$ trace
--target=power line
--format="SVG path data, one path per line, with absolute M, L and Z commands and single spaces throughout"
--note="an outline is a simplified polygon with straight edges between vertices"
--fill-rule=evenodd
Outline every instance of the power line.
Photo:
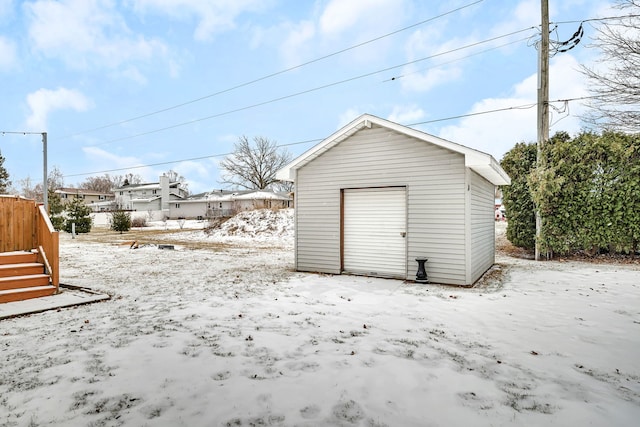
M 202 160 L 230 155 L 231 153 L 220 153 L 211 155 L 197 157 L 157 163 L 133 166 L 106 170 L 65 175 L 62 177 L 65 178 L 92 175 L 135 169 L 139 169 L 149 167 L 160 166 L 190 161 Z M 493 113 L 520 109 L 520 110 L 533 108 L 538 103 L 532 103 L 514 106 L 477 112 L 437 119 L 412 123 L 403 126 L 412 127 L 420 125 L 433 123 Z M 323 141 L 325 138 L 318 138 L 277 145 L 277 148 Z M 584 96 L 584 97 L 561 99 L 548 102 L 551 103 L 561 103 L 568 104 L 569 102 L 594 98 L 594 96 Z
M 439 67 L 476 56 L 482 54 L 495 50 L 517 43 L 530 39 L 530 36 L 525 38 L 516 40 L 500 45 L 473 53 L 465 56 L 454 59 L 453 60 L 440 63 L 433 66 L 401 75 L 395 76 L 389 79 L 382 81 L 385 82 L 394 81 L 407 76 L 425 71 L 425 70 Z
M 482 111 L 483 112 L 470 113 L 462 115 L 453 116 L 445 118 L 437 119 L 426 121 L 418 122 L 406 125 L 406 126 L 410 127 L 425 124 L 433 123 L 437 122 L 450 120 L 487 114 L 511 110 L 522 109 L 529 109 L 535 107 L 538 103 L 532 103 L 530 104 L 525 104 L 517 106 L 508 107 L 497 109 Z
M 122 120 L 62 137 L 64 139 L 127 123 L 179 108 L 188 105 L 232 91 L 297 69 L 341 54 L 405 31 L 454 13 L 479 3 L 485 0 L 478 0 L 473 2 L 441 14 L 416 23 L 377 37 L 314 59 L 246 82 L 188 101 L 128 119 Z
M 128 170 L 133 169 L 139 169 L 149 167 L 159 166 L 190 161 L 204 160 L 207 159 L 225 156 L 229 155 L 234 153 L 219 153 L 221 154 L 216 154 L 191 158 L 172 161 L 162 162 L 150 164 L 127 167 L 93 172 L 81 173 L 76 174 L 64 175 L 63 178 L 91 175 Z M 318 139 L 313 139 L 307 140 L 284 144 L 277 145 L 277 147 L 284 147 L 322 141 L 322 137 Z
M 93 145 L 99 146 L 152 134 L 192 124 L 255 108 L 313 92 L 361 79 L 416 63 L 480 45 L 517 34 L 529 30 L 536 29 L 536 26 L 523 29 L 474 43 L 449 50 L 397 65 L 334 82 L 268 100 L 204 117 L 160 128 L 119 138 L 109 140 Z
M 549 23 L 554 25 L 558 24 L 567 24 L 582 23 L 598 21 L 614 20 L 618 20 L 628 18 L 635 18 L 640 17 L 640 15 L 633 15 L 629 14 L 631 15 L 625 15 L 609 17 L 595 18 L 581 20 L 563 21 L 551 22 Z

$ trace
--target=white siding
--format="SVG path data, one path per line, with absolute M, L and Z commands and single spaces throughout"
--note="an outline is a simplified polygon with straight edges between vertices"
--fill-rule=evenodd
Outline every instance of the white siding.
M 495 263 L 495 221 L 494 217 L 495 199 L 495 190 L 494 185 L 487 181 L 475 172 L 471 172 L 470 223 L 471 227 L 470 231 L 471 237 L 471 279 L 469 284 L 473 284 L 478 279 Z
M 466 284 L 465 253 L 465 171 L 463 155 L 375 125 L 359 131 L 297 170 L 295 203 L 297 224 L 296 235 L 296 268 L 301 271 L 312 271 L 339 274 L 341 265 L 340 210 L 340 190 L 347 188 L 395 186 L 405 186 L 407 190 L 407 279 L 414 280 L 417 269 L 416 257 L 427 257 L 426 269 L 430 282 L 462 285 Z
M 169 203 L 169 217 L 173 219 L 178 218 L 184 218 L 191 219 L 201 217 L 205 217 L 207 213 L 207 201 L 203 200 L 191 201 L 192 200 L 184 201 L 174 200 Z

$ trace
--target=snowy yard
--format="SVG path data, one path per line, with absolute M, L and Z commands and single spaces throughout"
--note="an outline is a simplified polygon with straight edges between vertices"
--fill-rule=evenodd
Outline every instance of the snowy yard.
M 477 288 L 467 289 L 362 277 L 307 274 L 293 272 L 292 232 L 285 218 L 268 216 L 246 226 L 236 224 L 207 236 L 202 230 L 173 230 L 173 234 L 149 235 L 148 239 L 177 244 L 173 251 L 142 244 L 135 250 L 117 242 L 128 237 L 110 233 L 78 236 L 61 235 L 61 283 L 90 287 L 113 295 L 110 301 L 0 321 L 0 426 L 568 426 L 637 426 L 640 412 L 640 266 L 570 262 L 536 262 L 499 255 L 499 268 Z M 188 242 L 224 242 L 195 249 Z

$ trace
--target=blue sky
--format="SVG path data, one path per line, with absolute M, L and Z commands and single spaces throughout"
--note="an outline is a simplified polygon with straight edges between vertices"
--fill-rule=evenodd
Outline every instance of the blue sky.
M 223 187 L 217 165 L 241 135 L 266 137 L 284 145 L 296 157 L 315 143 L 294 143 L 322 139 L 364 112 L 405 124 L 415 124 L 418 129 L 492 154 L 497 160 L 517 142 L 536 140 L 536 107 L 439 121 L 451 117 L 536 103 L 537 53 L 533 45 L 540 20 L 540 0 L 452 0 L 448 2 L 415 0 L 40 0 L 28 1 L 0 0 L 0 131 L 48 132 L 48 165 L 62 170 L 66 185 L 76 185 L 90 175 L 135 173 L 152 182 L 171 168 L 186 178 L 192 193 Z M 584 79 L 577 70 L 580 64 L 595 64 L 597 52 L 587 47 L 596 30 L 586 23 L 584 40 L 574 49 L 551 58 L 550 100 L 576 98 L 588 95 Z M 42 145 L 39 135 L 0 135 L 0 149 L 15 187 L 26 176 L 37 182 L 42 179 Z M 606 0 L 549 0 L 551 22 L 577 21 L 620 14 Z M 581 130 L 580 113 L 585 110 L 579 101 L 571 101 L 564 112 L 562 103 L 554 104 L 551 133 L 562 130 L 574 133 Z M 551 39 L 568 40 L 580 24 L 559 23 Z M 415 24 L 420 24 L 386 37 L 381 37 Z

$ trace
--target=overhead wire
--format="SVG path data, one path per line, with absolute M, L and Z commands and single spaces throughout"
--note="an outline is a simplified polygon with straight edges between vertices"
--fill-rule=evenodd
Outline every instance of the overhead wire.
M 64 139 L 127 123 L 169 111 L 176 109 L 210 98 L 233 91 L 297 69 L 341 54 L 375 42 L 415 27 L 419 26 L 480 3 L 485 0 L 477 0 L 441 14 L 385 34 L 354 45 L 334 52 L 311 60 L 243 83 L 203 96 L 171 106 L 148 113 L 82 131 L 70 134 L 61 138 Z
M 582 23 L 591 22 L 595 21 L 618 20 L 628 18 L 635 18 L 640 17 L 640 15 L 634 14 L 630 14 L 628 15 L 624 15 L 608 17 L 596 18 L 592 18 L 581 20 L 564 21 L 550 22 L 550 24 L 561 24 Z
M 248 106 L 154 130 L 108 141 L 95 145 L 102 145 L 146 135 L 210 119 L 279 101 L 359 79 L 461 50 L 536 28 L 530 27 L 521 30 L 422 58 L 412 61 L 321 86 Z M 345 52 L 422 24 L 480 2 L 480 0 L 454 10 L 404 28 L 333 53 L 259 78 L 212 94 L 136 117 L 69 135 L 74 136 L 114 126 L 175 109 L 193 103 L 243 87 Z M 92 172 L 65 175 L 65 177 L 73 177 L 172 164 L 188 161 L 193 161 L 225 156 L 232 153 L 224 153 L 185 159 Z M 537 104 L 533 103 L 484 111 L 413 123 L 405 126 L 414 126 L 510 110 L 531 108 Z M 589 19 L 577 21 L 559 21 L 554 24 L 577 23 L 634 17 L 640 17 L 640 15 L 626 15 L 622 16 Z M 515 43 L 529 38 L 531 37 L 511 42 L 438 65 L 439 66 L 460 60 Z M 562 99 L 548 102 L 563 102 L 565 106 L 564 111 L 568 111 L 568 105 L 570 101 L 589 99 L 594 97 L 587 96 L 578 98 Z M 279 145 L 277 147 L 282 147 L 321 141 L 323 139 L 314 139 Z M 400 79 L 404 75 L 385 80 L 385 82 Z M 574 38 L 578 33 L 579 29 L 574 35 Z
M 91 175 L 135 169 L 139 169 L 149 167 L 159 166 L 184 162 L 202 160 L 226 156 L 234 153 L 221 153 L 211 155 L 196 157 L 171 161 L 155 163 L 151 164 L 139 165 L 128 167 L 83 173 L 64 175 L 63 178 L 72 177 Z M 278 148 L 309 143 L 322 141 L 322 137 L 321 138 L 313 139 L 277 145 Z
M 528 27 L 526 28 L 470 44 L 431 55 L 411 61 L 367 73 L 301 91 L 285 95 L 261 102 L 199 118 L 135 134 L 109 140 L 91 145 L 98 146 L 131 139 L 185 126 L 231 114 L 255 108 L 313 92 L 350 82 L 388 71 L 424 61 L 455 52 L 491 42 L 503 38 L 534 29 L 537 27 Z
M 211 155 L 197 157 L 142 165 L 105 170 L 64 175 L 63 178 L 83 176 L 114 172 L 173 164 L 189 161 L 194 161 L 226 156 L 233 153 L 220 153 Z M 513 110 L 520 110 L 529 109 L 537 106 L 537 102 L 519 105 L 465 114 L 407 124 L 403 126 L 412 127 L 427 124 L 481 115 Z M 278 148 L 323 141 L 324 138 L 318 138 L 277 145 Z M 549 101 L 550 104 L 561 102 L 568 106 L 568 102 L 593 98 L 593 96 L 584 96 L 584 97 L 561 99 Z
M 410 75 L 420 73 L 425 71 L 429 69 L 440 67 L 446 65 L 482 54 L 495 50 L 530 39 L 530 36 L 528 37 L 512 41 L 507 43 L 483 50 L 461 57 L 448 61 L 436 64 L 430 67 L 425 68 L 393 77 L 389 79 L 383 80 L 383 82 L 395 81 Z

